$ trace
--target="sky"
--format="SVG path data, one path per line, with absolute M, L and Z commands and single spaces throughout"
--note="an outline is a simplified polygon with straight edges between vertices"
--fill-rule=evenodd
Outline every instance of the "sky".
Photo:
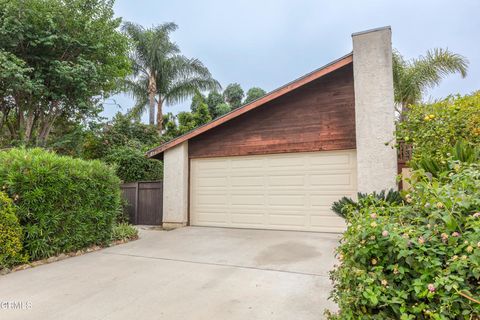
M 392 44 L 405 58 L 413 58 L 425 54 L 427 50 L 437 47 L 447 48 L 466 57 L 470 62 L 468 75 L 464 80 L 458 75 L 452 75 L 442 81 L 441 85 L 429 91 L 425 98 L 430 101 L 454 93 L 466 94 L 480 89 L 480 0 L 435 1 L 419 0 L 348 1 L 344 0 L 327 1 L 317 0 L 239 0 L 235 1 L 217 0 L 188 1 L 184 0 L 115 0 L 115 14 L 124 20 L 138 23 L 146 28 L 166 22 L 174 22 L 180 27 L 172 35 L 172 39 L 177 43 L 185 56 L 198 58 L 208 67 L 213 76 L 224 87 L 233 82 L 239 83 L 245 91 L 254 86 L 270 91 L 336 59 L 352 51 L 351 33 L 389 25 L 392 29 Z M 104 115 L 109 118 L 119 111 L 124 112 L 133 105 L 133 100 L 125 95 L 117 95 L 106 101 Z M 190 101 L 176 105 L 164 107 L 164 112 L 177 112 L 189 110 Z

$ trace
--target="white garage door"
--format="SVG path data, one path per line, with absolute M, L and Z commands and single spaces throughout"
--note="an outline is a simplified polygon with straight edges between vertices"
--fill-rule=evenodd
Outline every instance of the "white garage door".
M 198 159 L 191 159 L 190 196 L 190 217 L 192 225 L 249 228 L 295 230 L 331 232 L 342 232 L 345 227 L 344 221 L 330 210 L 331 204 L 343 196 L 356 196 L 356 154 L 354 150 L 341 151 L 313 152 Z

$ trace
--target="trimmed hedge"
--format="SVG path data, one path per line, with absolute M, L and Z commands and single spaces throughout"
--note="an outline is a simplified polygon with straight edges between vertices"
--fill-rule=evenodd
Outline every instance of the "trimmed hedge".
M 21 253 L 23 248 L 22 246 L 23 232 L 15 213 L 15 208 L 12 201 L 4 192 L 0 192 L 0 265 L 0 269 L 9 267 L 15 264 L 27 261 L 27 257 Z
M 25 233 L 23 244 L 24 250 L 33 260 L 45 258 L 64 252 L 74 251 L 95 244 L 100 245 L 108 243 L 111 238 L 113 224 L 121 211 L 120 181 L 111 168 L 99 161 L 88 161 L 62 156 L 37 148 L 38 149 L 14 149 L 0 153 L 0 184 L 12 199 L 16 199 L 17 215 Z

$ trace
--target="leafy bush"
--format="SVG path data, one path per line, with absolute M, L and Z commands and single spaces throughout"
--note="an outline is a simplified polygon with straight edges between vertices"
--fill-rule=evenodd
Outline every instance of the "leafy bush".
M 22 246 L 23 232 L 16 215 L 12 200 L 4 193 L 0 191 L 0 265 L 0 269 L 9 267 L 20 262 L 25 262 L 27 257 L 22 254 Z
M 32 259 L 42 259 L 63 252 L 73 251 L 95 244 L 104 244 L 110 241 L 113 223 L 121 212 L 121 199 L 119 185 L 120 181 L 111 168 L 99 161 L 88 161 L 57 155 L 41 149 L 13 149 L 0 153 L 0 184 L 10 196 L 15 199 L 18 208 L 17 215 L 25 233 L 23 244 L 24 249 Z
M 132 240 L 138 238 L 138 230 L 133 226 L 127 223 L 117 223 L 119 224 L 115 224 L 112 230 L 112 241 L 125 240 Z
M 395 190 L 391 189 L 387 192 L 384 190 L 378 193 L 375 192 L 371 194 L 361 193 L 357 193 L 357 202 L 351 198 L 347 197 L 342 197 L 340 200 L 333 203 L 331 209 L 340 216 L 345 217 L 345 214 L 352 210 L 360 209 L 360 207 L 371 206 L 380 206 L 392 204 L 401 204 L 403 200 L 399 192 Z
M 155 126 L 147 125 L 132 119 L 118 112 L 115 117 L 109 122 L 101 124 L 98 128 L 93 128 L 84 134 L 83 143 L 83 148 L 81 156 L 86 159 L 100 159 L 108 155 L 112 150 L 124 147 L 136 148 L 141 151 L 145 151 L 160 144 L 161 140 Z
M 436 158 L 440 160 L 444 160 L 451 147 L 459 140 L 468 141 L 469 144 L 477 146 L 480 142 L 480 90 L 472 95 L 460 96 L 451 96 L 443 100 L 428 105 L 422 104 L 409 106 L 406 119 L 398 124 L 396 134 L 397 141 L 404 141 L 413 145 L 413 163 L 423 158 Z
M 456 142 L 455 146 L 451 148 L 449 154 L 448 152 L 444 159 L 439 159 L 434 157 L 428 156 L 423 156 L 419 157 L 416 161 L 411 164 L 414 169 L 420 169 L 431 174 L 435 177 L 438 177 L 441 173 L 446 172 L 450 170 L 449 164 L 456 162 L 467 163 L 474 163 L 479 161 L 480 157 L 480 146 L 473 146 L 462 140 Z
M 161 180 L 163 177 L 163 162 L 157 160 L 146 158 L 145 154 L 136 148 L 124 147 L 120 147 L 112 150 L 103 160 L 110 164 L 114 164 L 117 176 L 124 182 L 146 181 L 155 180 Z
M 333 300 L 338 303 L 340 310 L 337 314 L 328 313 L 330 319 L 478 319 L 480 315 L 480 307 L 478 293 L 480 281 L 480 165 L 454 162 L 449 166 L 455 169 L 436 178 L 430 178 L 421 171 L 416 172 L 414 188 L 411 193 L 405 196 L 407 204 L 401 205 L 366 206 L 351 207 L 348 215 L 348 227 L 337 250 L 340 265 L 330 274 L 334 282 Z M 368 196 L 373 201 L 377 201 L 374 196 Z

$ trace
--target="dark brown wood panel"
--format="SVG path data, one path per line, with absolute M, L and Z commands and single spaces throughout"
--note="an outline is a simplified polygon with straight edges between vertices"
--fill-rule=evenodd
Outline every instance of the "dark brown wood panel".
M 152 181 L 150 182 L 134 182 L 121 185 L 122 194 L 127 203 L 125 207 L 125 212 L 128 216 L 132 224 L 151 225 L 162 225 L 163 209 L 163 181 Z
M 189 140 L 189 154 L 190 158 L 229 156 L 294 152 L 354 149 L 356 144 L 355 137 L 355 121 L 353 75 L 352 63 L 264 105 L 248 112 Z

